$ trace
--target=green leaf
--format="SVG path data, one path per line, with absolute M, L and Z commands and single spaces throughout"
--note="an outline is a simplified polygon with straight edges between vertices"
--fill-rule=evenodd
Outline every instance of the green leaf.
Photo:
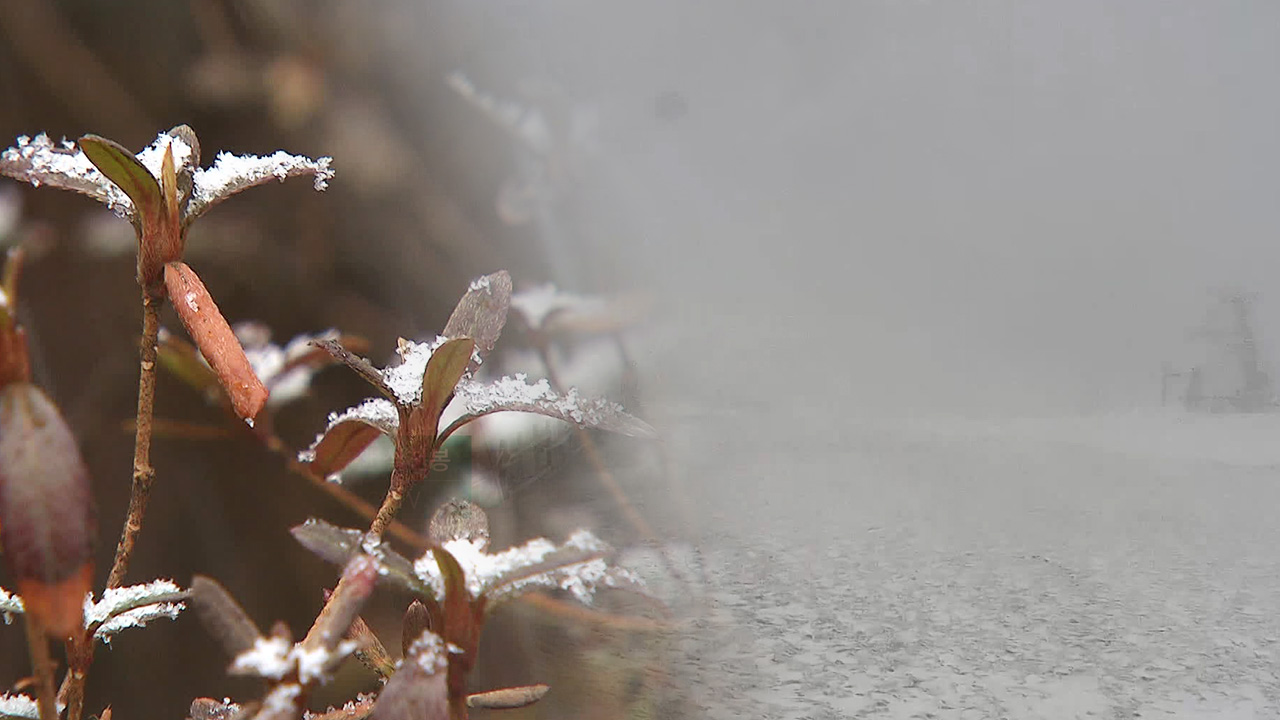
M 467 368 L 476 345 L 472 338 L 458 338 L 446 341 L 432 352 L 424 371 L 421 406 L 432 413 L 437 419 Z M 431 426 L 434 432 L 434 422 Z
M 134 205 L 138 222 L 144 222 L 143 218 L 151 218 L 154 222 L 160 218 L 163 205 L 163 195 L 158 181 L 133 153 L 114 141 L 91 134 L 80 138 L 77 143 L 85 155 L 102 173 L 128 195 Z

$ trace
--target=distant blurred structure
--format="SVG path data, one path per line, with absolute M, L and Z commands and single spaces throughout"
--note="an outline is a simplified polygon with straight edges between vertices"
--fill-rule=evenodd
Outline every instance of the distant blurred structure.
M 1162 377 L 1162 404 L 1168 404 L 1178 387 L 1182 389 L 1182 404 L 1189 411 L 1223 413 L 1250 413 L 1274 411 L 1277 407 L 1276 396 L 1254 328 L 1253 311 L 1258 296 L 1254 293 L 1233 290 L 1219 292 L 1202 325 L 1190 334 L 1204 346 L 1203 360 L 1186 371 L 1175 371 L 1170 363 L 1166 363 Z

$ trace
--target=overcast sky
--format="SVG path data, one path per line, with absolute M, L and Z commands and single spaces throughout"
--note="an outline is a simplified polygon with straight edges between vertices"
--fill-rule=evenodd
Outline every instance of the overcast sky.
M 523 34 L 545 71 L 599 111 L 599 152 L 590 168 L 595 218 L 635 271 L 668 293 L 689 338 L 705 331 L 707 361 L 694 372 L 731 388 L 757 376 L 774 392 L 798 383 L 823 398 L 831 385 L 870 408 L 1011 409 L 1095 409 L 1158 401 L 1160 361 L 1186 359 L 1186 331 L 1200 321 L 1215 287 L 1258 291 L 1262 339 L 1280 347 L 1280 197 L 1280 96 L 1275 91 L 1280 52 L 1280 4 L 1265 2 L 1010 2 L 644 3 L 625 9 L 567 1 L 504 5 L 515 34 Z M 680 96 L 686 112 L 665 120 L 655 113 L 656 96 Z

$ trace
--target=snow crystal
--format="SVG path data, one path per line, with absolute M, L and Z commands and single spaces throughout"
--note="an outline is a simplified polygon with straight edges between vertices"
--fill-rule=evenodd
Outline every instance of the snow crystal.
M 101 600 L 95 603 L 91 593 L 85 597 L 84 615 L 86 624 L 101 623 L 123 612 L 139 609 L 156 602 L 171 601 L 174 595 L 181 593 L 182 589 L 169 579 L 159 579 L 149 583 L 105 590 Z
M 20 614 L 24 612 L 24 607 L 22 599 L 18 596 L 0 587 L 0 614 L 2 614 L 5 624 L 11 624 L 13 614 Z
M 482 542 L 462 539 L 448 541 L 442 545 L 457 561 L 466 578 L 468 591 L 474 598 L 486 593 L 494 603 L 520 594 L 530 587 L 536 586 L 569 590 L 580 602 L 589 603 L 595 587 L 600 584 L 614 585 L 620 580 L 639 584 L 639 580 L 625 570 L 610 567 L 600 558 L 564 564 L 507 584 L 501 581 L 522 569 L 538 565 L 554 552 L 568 548 L 589 552 L 604 552 L 608 547 L 589 531 L 581 530 L 572 535 L 561 549 L 545 538 L 538 538 L 496 554 L 485 554 Z M 444 580 L 434 555 L 428 552 L 415 562 L 414 568 L 419 577 L 431 585 L 437 596 L 444 597 Z M 496 596 L 492 591 L 499 585 Z
M 317 191 L 325 189 L 333 174 L 330 157 L 322 157 L 316 160 L 279 151 L 264 157 L 250 155 L 239 156 L 226 152 L 220 152 L 210 168 L 198 170 L 194 173 L 193 180 L 194 187 L 189 214 L 198 215 L 212 205 L 231 195 L 274 178 L 281 181 L 294 176 L 305 174 L 314 174 L 314 186 Z
M 562 394 L 554 392 L 546 378 L 530 385 L 525 374 L 517 374 L 486 383 L 478 383 L 464 378 L 458 385 L 455 392 L 455 400 L 464 406 L 467 414 L 480 415 L 503 410 L 537 412 L 579 424 L 591 426 L 601 426 L 607 420 L 625 413 L 620 405 L 601 398 L 582 398 L 575 387 Z
M 359 643 L 353 640 L 342 640 L 332 652 L 322 647 L 307 649 L 298 644 L 291 653 L 297 665 L 299 679 L 305 683 L 327 680 L 329 670 L 359 647 Z
M 116 215 L 127 219 L 132 215 L 133 205 L 127 195 L 97 169 L 83 152 L 70 150 L 65 141 L 59 146 L 42 132 L 33 139 L 24 135 L 17 138 L 16 145 L 0 153 L 0 173 L 38 187 L 44 184 L 76 191 L 94 198 L 107 205 Z
M 558 397 L 545 378 L 532 385 L 528 384 L 526 375 L 522 373 L 514 376 L 506 376 L 488 383 L 460 382 L 456 390 L 456 399 L 462 403 L 468 413 L 479 415 L 514 406 L 534 406 Z
M 447 657 L 442 639 L 433 632 L 428 630 L 423 632 L 409 647 L 406 657 L 418 663 L 420 667 L 429 674 L 433 674 L 444 671 L 447 666 Z
M 321 647 L 309 648 L 300 643 L 291 644 L 279 637 L 259 638 L 255 640 L 254 647 L 238 655 L 233 662 L 230 671 L 235 674 L 255 675 L 278 680 L 295 671 L 301 682 L 308 683 L 326 680 L 329 670 L 357 649 L 359 644 L 353 640 L 343 640 L 331 651 Z
M 426 366 L 434 350 L 448 340 L 438 335 L 432 343 L 420 343 L 410 340 L 403 340 L 398 346 L 396 351 L 402 360 L 399 364 L 383 370 L 383 380 L 403 404 L 413 404 L 419 402 L 421 398 L 422 382 Z
M 112 636 L 122 630 L 133 627 L 143 627 L 152 620 L 163 618 L 171 620 L 175 620 L 182 610 L 186 607 L 184 603 L 156 603 L 119 613 L 103 623 L 94 631 L 94 637 L 109 645 Z
M 161 176 L 163 160 L 166 148 L 172 148 L 173 158 L 175 168 L 181 168 L 187 162 L 192 150 L 182 139 L 162 132 L 153 143 L 137 154 L 137 158 L 157 179 Z
M 402 404 L 411 405 L 421 401 L 422 382 L 426 367 L 433 352 L 451 339 L 441 336 L 437 336 L 431 343 L 421 343 L 410 340 L 401 340 L 396 351 L 401 359 L 401 363 L 383 370 L 383 380 Z M 482 361 L 479 351 L 473 348 L 471 359 L 472 365 L 479 365 Z M 473 288 L 482 279 L 487 287 L 488 277 L 483 277 L 473 283 Z M 464 377 L 470 377 L 468 372 Z
M 294 668 L 295 661 L 292 655 L 292 645 L 280 637 L 264 638 L 260 637 L 255 640 L 254 647 L 239 654 L 232 663 L 230 671 L 235 674 L 250 674 L 273 679 L 281 679 Z
M 300 462 L 309 463 L 315 460 L 315 450 L 328 432 L 341 423 L 351 420 L 362 421 L 389 435 L 395 436 L 399 425 L 399 415 L 396 406 L 390 401 L 383 398 L 371 398 L 359 405 L 338 413 L 330 413 L 325 432 L 318 435 L 309 448 L 299 453 L 298 458 Z
M 294 683 L 274 687 L 264 700 L 259 715 L 265 717 L 292 717 L 298 710 L 298 701 L 302 693 L 302 687 Z
M 30 718 L 34 720 L 39 718 L 39 710 L 36 700 L 26 695 L 18 694 L 0 694 L 0 716 L 7 717 Z
M 482 276 L 470 282 L 469 291 L 472 292 L 483 290 L 488 290 L 490 286 L 490 280 L 488 276 Z

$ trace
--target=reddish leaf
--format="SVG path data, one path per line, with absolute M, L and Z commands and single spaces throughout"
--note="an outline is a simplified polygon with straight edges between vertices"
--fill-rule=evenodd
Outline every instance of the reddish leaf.
M 329 428 L 318 442 L 310 451 L 313 457 L 308 464 L 312 471 L 323 477 L 329 477 L 342 471 L 384 432 L 379 427 L 359 419 L 348 419 L 340 422 Z
M 266 404 L 269 392 L 255 374 L 238 340 L 198 276 L 185 263 L 173 262 L 164 266 L 164 280 L 176 311 L 188 332 L 214 371 L 230 398 L 234 409 L 241 418 L 252 421 Z

